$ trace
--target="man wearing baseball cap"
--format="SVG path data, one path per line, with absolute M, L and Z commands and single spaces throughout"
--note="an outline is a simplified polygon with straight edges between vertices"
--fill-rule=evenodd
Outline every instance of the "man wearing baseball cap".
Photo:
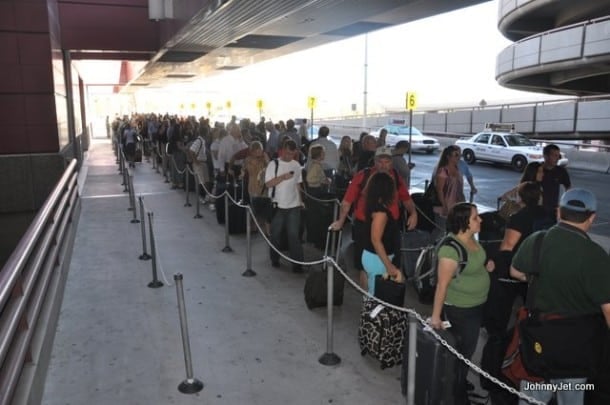
M 401 203 L 406 212 L 406 224 L 409 231 L 417 226 L 417 215 L 415 206 L 404 181 L 392 167 L 392 151 L 390 147 L 383 146 L 376 149 L 374 157 L 374 167 L 362 169 L 355 174 L 347 189 L 341 204 L 339 218 L 330 225 L 333 230 L 341 230 L 354 202 L 352 235 L 354 242 L 354 265 L 360 272 L 361 281 L 366 280 L 366 274 L 363 270 L 361 260 L 364 237 L 369 239 L 370 235 L 364 235 L 366 212 L 366 197 L 364 191 L 368 180 L 372 174 L 379 171 L 388 173 L 395 179 L 398 199 L 392 202 L 388 208 L 394 220 L 400 218 Z
M 534 248 L 537 232 L 526 238 L 514 256 L 510 272 L 512 277 L 525 282 L 535 273 L 536 284 L 533 305 L 542 315 L 555 314 L 565 317 L 580 317 L 601 314 L 598 322 L 610 327 L 610 258 L 603 248 L 589 238 L 588 233 L 596 216 L 597 202 L 595 197 L 590 191 L 580 188 L 573 188 L 564 193 L 559 201 L 558 216 L 558 224 L 546 231 L 539 248 L 539 269 L 534 262 Z M 581 335 L 582 329 L 556 335 L 560 346 L 565 349 L 559 359 L 555 359 L 561 364 L 561 358 L 567 357 L 574 350 L 580 350 L 580 357 L 589 344 L 580 344 L 575 336 Z M 584 400 L 584 390 L 573 389 L 557 392 L 558 402 L 568 404 L 582 404 Z M 522 391 L 545 403 L 554 395 L 552 391 L 529 388 L 529 384 L 522 382 Z M 580 372 L 576 372 L 572 377 L 552 378 L 548 382 L 555 384 L 569 383 L 573 387 L 577 384 L 586 382 L 587 376 Z M 600 326 L 603 331 L 607 329 Z

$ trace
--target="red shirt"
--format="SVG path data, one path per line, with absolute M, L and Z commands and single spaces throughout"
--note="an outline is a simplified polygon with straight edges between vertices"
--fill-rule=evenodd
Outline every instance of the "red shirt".
M 355 174 L 346 191 L 343 201 L 353 204 L 355 201 L 354 212 L 354 218 L 360 221 L 365 221 L 366 213 L 366 198 L 363 192 L 364 187 L 363 183 L 366 169 Z M 398 219 L 400 214 L 398 201 L 408 202 L 411 198 L 403 179 L 395 173 L 390 173 L 398 183 L 397 197 L 388 207 L 393 219 Z M 368 178 L 374 174 L 377 170 L 374 166 L 368 170 L 370 170 Z

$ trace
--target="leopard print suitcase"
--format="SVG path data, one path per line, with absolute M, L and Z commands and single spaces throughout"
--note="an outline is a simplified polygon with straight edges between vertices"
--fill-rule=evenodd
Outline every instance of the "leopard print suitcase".
M 407 314 L 387 307 L 377 308 L 379 304 L 371 299 L 363 302 L 358 333 L 361 352 L 363 356 L 368 354 L 380 361 L 380 365 L 382 369 L 395 366 L 402 362 L 403 341 L 408 324 Z

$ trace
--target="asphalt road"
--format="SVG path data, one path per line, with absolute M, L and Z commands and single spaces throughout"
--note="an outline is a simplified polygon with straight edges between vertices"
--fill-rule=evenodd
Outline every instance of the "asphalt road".
M 497 207 L 497 197 L 518 184 L 521 174 L 508 167 L 484 163 L 476 163 L 470 166 L 478 192 L 475 196 L 475 202 L 490 207 Z M 596 195 L 598 202 L 597 216 L 591 232 L 603 236 L 610 237 L 610 186 L 610 175 L 581 170 L 571 169 L 567 166 L 573 187 L 580 187 L 590 190 Z M 424 187 L 425 179 L 430 179 L 432 171 L 438 160 L 439 154 L 428 155 L 424 154 L 413 154 L 411 158 L 416 165 L 412 171 L 411 182 L 412 187 Z M 465 182 L 465 190 L 467 196 L 469 192 L 469 185 Z

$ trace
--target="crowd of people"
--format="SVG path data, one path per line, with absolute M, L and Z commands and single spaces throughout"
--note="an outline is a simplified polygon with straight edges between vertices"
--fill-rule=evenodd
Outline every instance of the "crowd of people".
M 213 124 L 205 118 L 164 116 L 149 114 L 114 119 L 112 129 L 116 144 L 122 144 L 129 165 L 134 165 L 139 141 L 144 143 L 144 153 L 168 162 L 173 188 L 185 187 L 183 169 L 190 163 L 196 176 L 202 203 L 210 202 L 208 193 L 215 193 L 214 184 L 244 180 L 246 201 L 250 201 L 257 218 L 265 223 L 265 231 L 275 247 L 287 242 L 293 272 L 303 272 L 302 219 L 301 211 L 305 204 L 304 192 L 317 198 L 331 193 L 342 199 L 338 216 L 330 227 L 339 231 L 351 215 L 354 250 L 353 263 L 359 274 L 360 286 L 371 294 L 375 294 L 375 276 L 384 275 L 398 282 L 406 281 L 400 266 L 401 233 L 418 227 L 418 210 L 409 192 L 411 166 L 403 158 L 409 150 L 409 142 L 401 141 L 392 148 L 386 146 L 384 133 L 377 138 L 363 131 L 356 143 L 348 136 L 343 136 L 338 146 L 329 137 L 329 128 L 321 125 L 315 139 L 310 140 L 305 121 L 298 127 L 293 119 L 276 123 L 262 118 L 259 123 L 233 118 L 227 125 Z M 436 237 L 447 235 L 463 246 L 468 254 L 464 268 L 457 274 L 459 258 L 456 250 L 446 245 L 438 250 L 437 284 L 430 323 L 433 328 L 443 328 L 443 321 L 449 321 L 458 351 L 468 360 L 473 356 L 482 326 L 487 330 L 488 340 L 484 353 L 488 361 L 485 369 L 493 376 L 500 376 L 506 338 L 515 301 L 519 296 L 525 302 L 530 274 L 537 273 L 537 303 L 541 312 L 568 317 L 597 313 L 604 324 L 610 327 L 610 257 L 586 235 L 595 217 L 597 201 L 589 191 L 572 187 L 567 169 L 557 165 L 561 153 L 553 143 L 543 149 L 544 162 L 529 163 L 516 187 L 505 195 L 518 201 L 518 210 L 509 217 L 498 251 L 489 252 L 476 240 L 483 224 L 476 205 L 465 201 L 464 177 L 473 193 L 477 192 L 472 175 L 463 160 L 459 146 L 451 145 L 443 149 L 430 179 L 438 200 L 433 208 Z M 459 361 L 455 371 L 455 404 L 468 404 L 467 366 Z M 531 259 L 534 235 L 544 230 L 546 234 L 541 252 L 541 268 L 535 269 Z M 555 393 L 560 404 L 582 404 L 584 393 L 572 391 Z M 522 385 L 522 389 L 542 401 L 549 401 L 552 393 L 533 390 Z M 585 381 L 588 376 L 576 375 L 551 380 L 556 383 Z M 280 255 L 271 247 L 269 256 L 271 267 L 280 267 Z

